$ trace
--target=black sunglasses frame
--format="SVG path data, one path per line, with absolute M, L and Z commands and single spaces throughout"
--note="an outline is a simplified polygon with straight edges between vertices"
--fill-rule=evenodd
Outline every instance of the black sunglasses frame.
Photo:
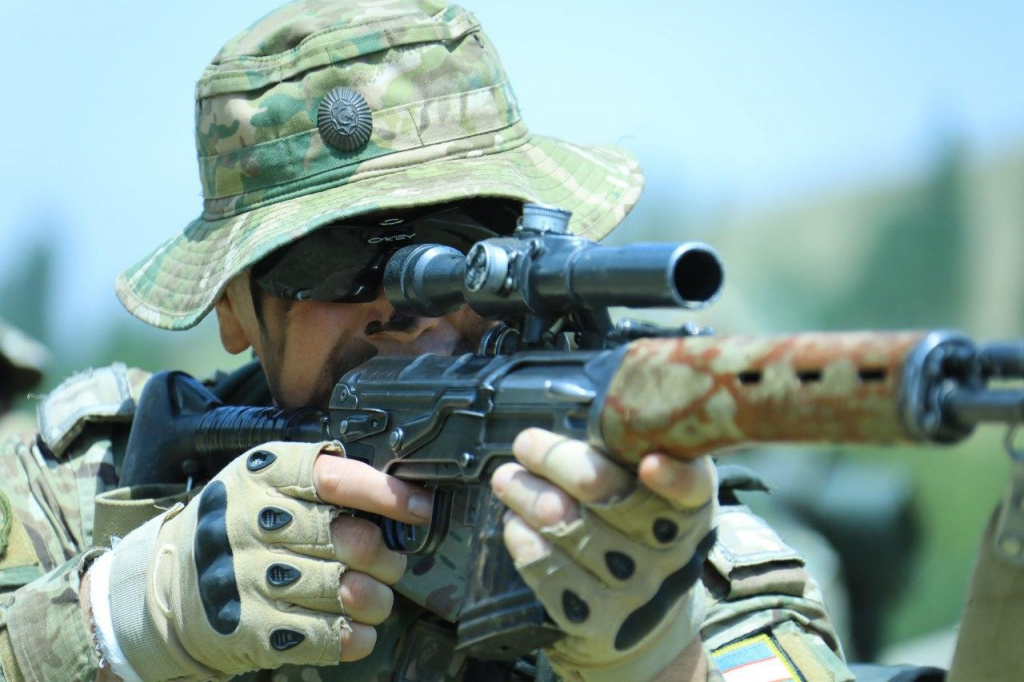
M 269 295 L 288 300 L 348 303 L 363 303 L 375 300 L 379 294 L 388 260 L 401 247 L 418 244 L 443 244 L 466 253 L 473 244 L 483 239 L 511 233 L 519 214 L 515 207 L 499 205 L 496 211 L 471 210 L 461 205 L 447 206 L 424 213 L 397 212 L 364 216 L 321 228 L 271 253 L 252 268 L 251 281 Z

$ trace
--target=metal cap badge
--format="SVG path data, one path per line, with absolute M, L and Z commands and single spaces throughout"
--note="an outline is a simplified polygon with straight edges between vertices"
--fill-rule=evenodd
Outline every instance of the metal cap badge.
M 322 137 L 328 144 L 342 151 L 354 151 L 365 146 L 371 137 L 372 129 L 372 114 L 366 101 L 362 95 L 353 89 L 345 87 L 339 87 L 330 91 L 322 100 L 317 113 L 317 126 Z

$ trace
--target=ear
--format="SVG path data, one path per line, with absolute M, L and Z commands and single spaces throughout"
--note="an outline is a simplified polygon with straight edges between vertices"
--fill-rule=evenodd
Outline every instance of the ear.
M 232 354 L 238 354 L 253 346 L 253 342 L 247 331 L 256 324 L 255 315 L 249 290 L 248 273 L 246 272 L 234 278 L 228 285 L 221 297 L 214 306 L 219 324 L 219 331 L 222 344 L 226 351 Z

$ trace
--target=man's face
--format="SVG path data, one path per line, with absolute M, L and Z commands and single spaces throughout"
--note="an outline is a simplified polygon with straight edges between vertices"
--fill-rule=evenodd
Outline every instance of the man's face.
M 465 253 L 475 241 L 500 234 L 512 234 L 523 207 L 516 201 L 493 199 L 470 199 L 454 204 L 358 216 L 342 227 L 330 226 L 314 232 L 274 252 L 231 282 L 217 306 L 222 341 L 228 352 L 239 353 L 251 347 L 261 362 L 276 402 L 281 408 L 326 407 L 339 377 L 377 355 L 459 354 L 474 351 L 490 323 L 465 307 L 442 318 L 412 318 L 395 312 L 382 290 L 385 263 L 399 246 L 420 243 L 439 244 Z
M 311 406 L 323 408 L 327 406 L 335 384 L 343 374 L 377 355 L 459 354 L 475 350 L 483 333 L 491 324 L 465 307 L 442 318 L 413 318 L 397 313 L 382 292 L 374 301 L 366 303 L 330 303 L 283 300 L 257 290 L 261 306 L 261 315 L 257 316 L 252 306 L 234 305 L 234 311 L 246 333 L 246 340 L 256 353 L 266 374 L 272 394 L 280 407 L 288 409 Z M 239 298 L 242 288 L 235 287 L 228 292 Z M 224 315 L 219 305 L 217 314 Z

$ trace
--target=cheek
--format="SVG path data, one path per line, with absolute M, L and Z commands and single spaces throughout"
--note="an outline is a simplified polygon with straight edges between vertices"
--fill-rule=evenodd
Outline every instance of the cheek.
M 286 409 L 295 409 L 309 405 L 310 397 L 313 391 L 320 368 L 320 361 L 311 357 L 307 360 L 303 360 L 297 356 L 285 358 L 277 374 L 273 393 L 279 406 Z
M 282 407 L 293 408 L 308 406 L 318 390 L 325 369 L 330 365 L 338 347 L 350 344 L 355 336 L 359 316 L 352 311 L 335 305 L 327 306 L 309 304 L 301 306 L 297 305 L 289 312 L 288 322 L 284 331 L 284 343 L 280 346 L 273 378 L 275 398 Z
M 485 332 L 490 328 L 500 323 L 499 322 L 483 318 L 467 307 L 462 308 L 453 315 L 453 324 L 458 330 L 462 344 L 471 349 L 476 349 Z

